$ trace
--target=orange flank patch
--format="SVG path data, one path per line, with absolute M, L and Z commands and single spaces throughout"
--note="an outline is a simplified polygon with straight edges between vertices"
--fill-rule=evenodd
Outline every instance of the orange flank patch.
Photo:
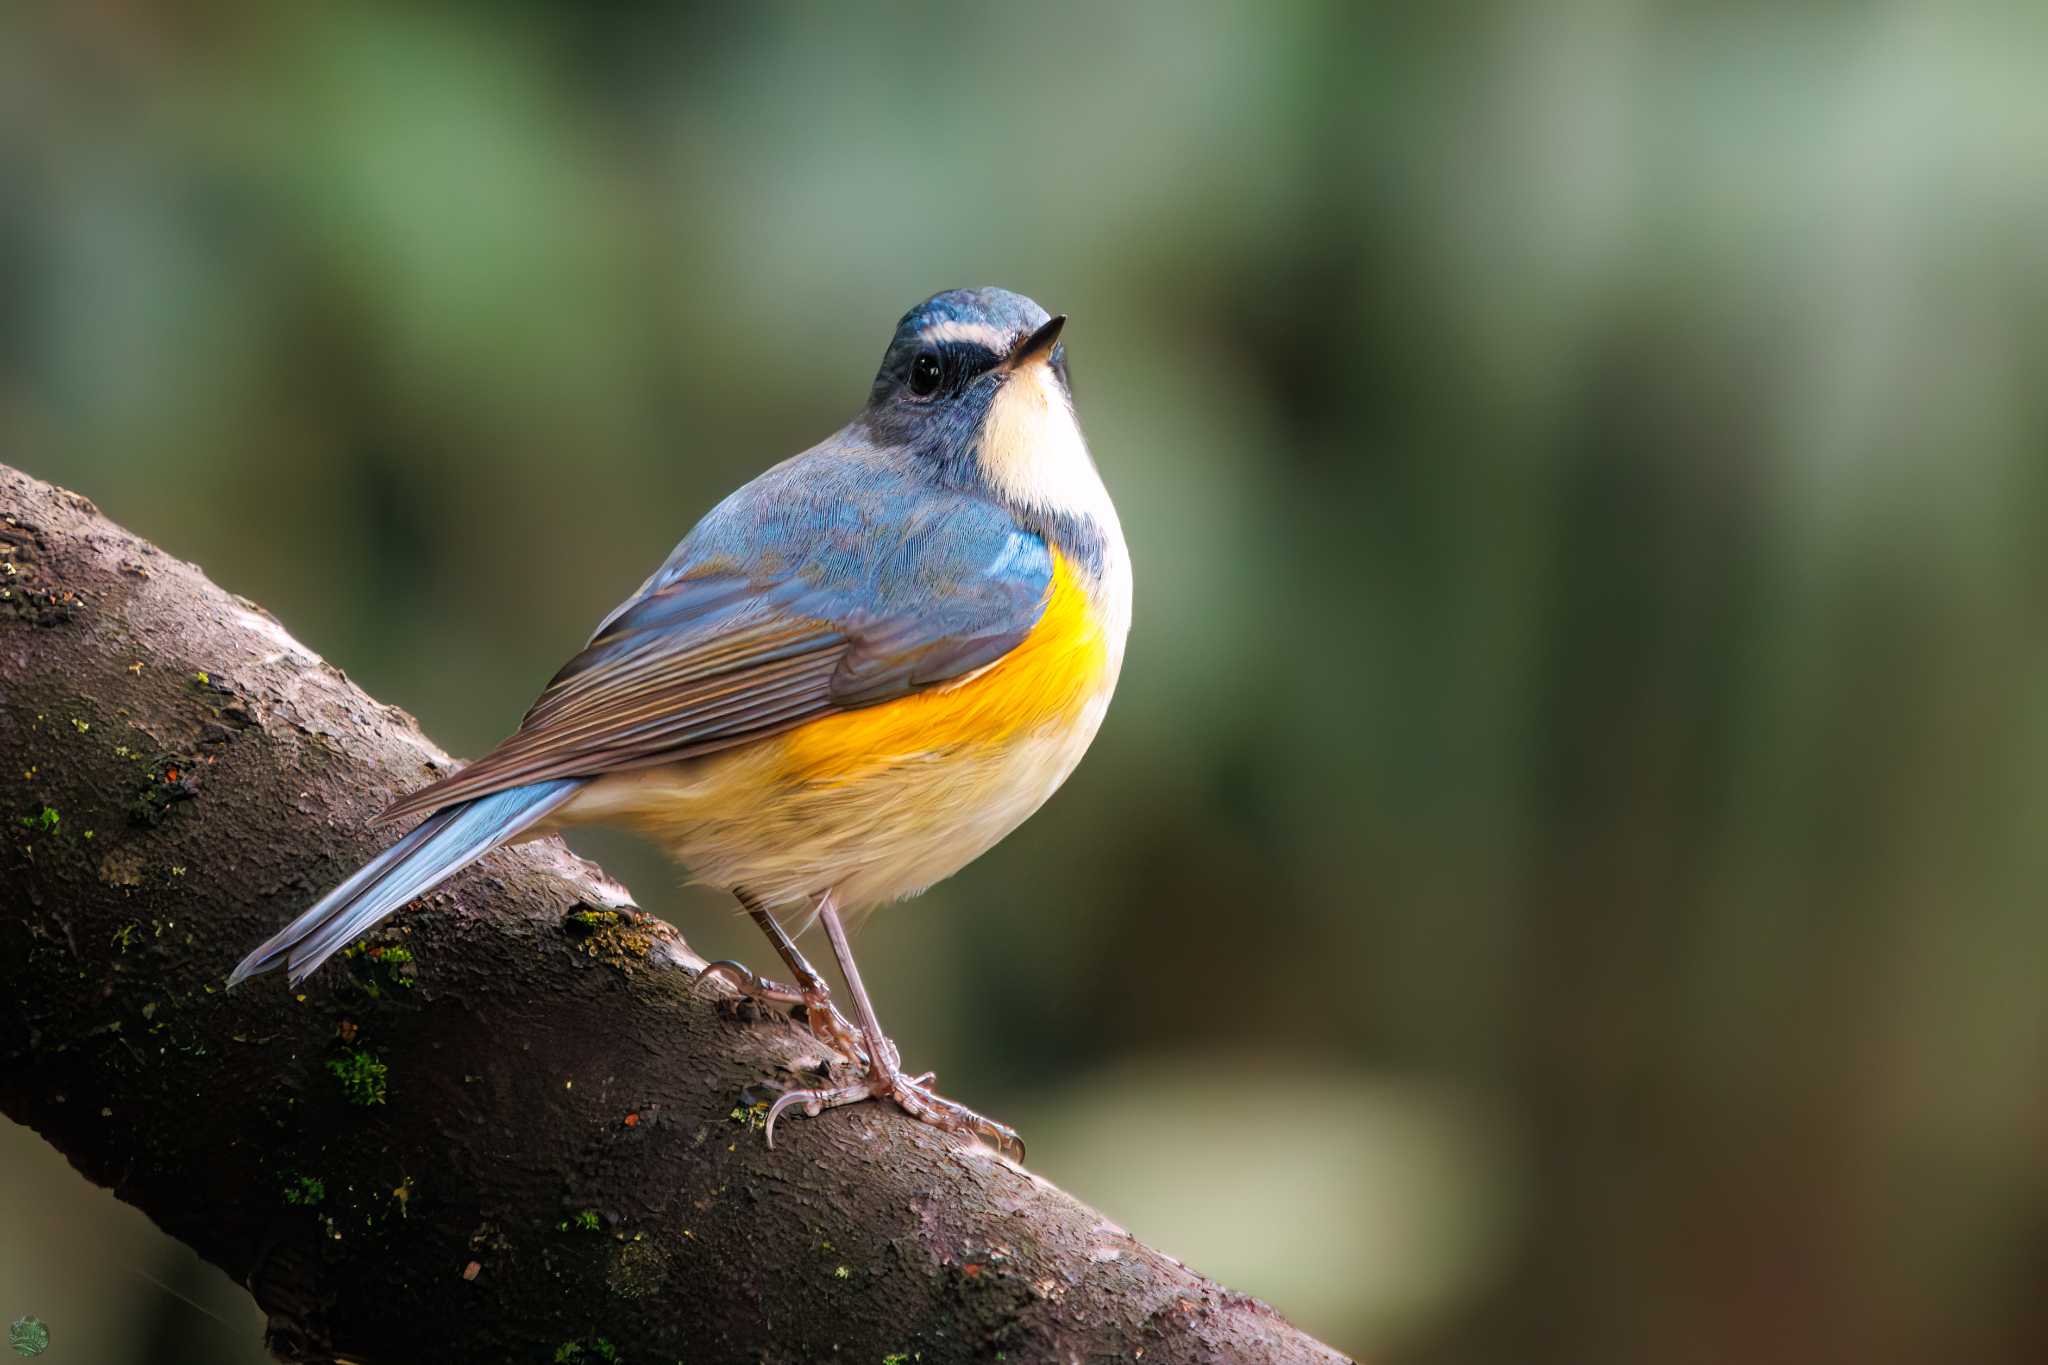
M 823 718 L 792 730 L 783 740 L 787 775 L 796 780 L 829 783 L 854 779 L 877 767 L 930 752 L 996 744 L 1077 716 L 1095 695 L 1107 666 L 1107 647 L 1089 597 L 1068 559 L 1054 550 L 1053 575 L 1040 619 L 1029 635 L 1001 659 L 965 678 L 892 701 Z

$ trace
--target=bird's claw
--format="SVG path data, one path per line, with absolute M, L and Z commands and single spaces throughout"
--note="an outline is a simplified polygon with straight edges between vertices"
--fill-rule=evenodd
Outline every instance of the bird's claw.
M 929 1071 L 913 1078 L 897 1074 L 879 1074 L 871 1069 L 868 1075 L 848 1085 L 786 1091 L 769 1107 L 763 1127 L 768 1147 L 772 1148 L 775 1121 L 789 1109 L 800 1109 L 805 1116 L 815 1117 L 826 1109 L 883 1097 L 891 1100 L 912 1117 L 947 1131 L 972 1135 L 1000 1153 L 1022 1164 L 1025 1158 L 1025 1147 L 1017 1131 L 933 1092 L 929 1087 L 934 1075 Z M 883 1039 L 882 1044 L 894 1056 L 894 1046 Z
M 762 977 L 736 960 L 719 960 L 707 964 L 692 983 L 692 990 L 701 988 L 707 980 L 726 981 L 743 998 L 761 1003 L 804 1006 L 810 1031 L 820 1043 L 841 1053 L 858 1065 L 867 1066 L 868 1060 L 860 1032 L 836 1010 L 822 985 L 810 991 Z
M 691 985 L 694 990 L 700 988 L 708 981 L 725 981 L 744 997 L 756 1001 L 785 1004 L 805 1004 L 804 994 L 797 988 L 762 977 L 736 960 L 721 960 L 707 963 Z
M 820 895 L 816 906 L 862 1024 L 854 1027 L 832 1006 L 826 985 L 762 904 L 743 890 L 736 890 L 740 900 L 800 982 L 793 987 L 765 980 L 735 961 L 710 962 L 698 977 L 726 981 L 748 998 L 804 1005 L 813 1035 L 826 1046 L 842 1053 L 864 1073 L 861 1079 L 846 1085 L 804 1088 L 784 1092 L 769 1107 L 764 1124 L 766 1144 L 772 1148 L 775 1121 L 794 1107 L 813 1117 L 828 1108 L 879 1098 L 889 1098 L 915 1119 L 952 1132 L 970 1134 L 1001 1153 L 1022 1163 L 1025 1148 L 1017 1132 L 933 1092 L 934 1073 L 904 1076 L 897 1047 L 885 1035 L 866 996 L 832 894 Z

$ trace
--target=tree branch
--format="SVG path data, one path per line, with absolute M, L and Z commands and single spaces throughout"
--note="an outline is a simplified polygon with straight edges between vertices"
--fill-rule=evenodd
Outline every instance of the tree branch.
M 673 1361 L 923 1360 L 1307 1362 L 1339 1359 L 1256 1301 L 1219 1288 L 1024 1170 L 874 1103 L 783 1126 L 771 1153 L 743 1096 L 764 1077 L 809 1078 L 823 1053 L 795 1023 L 690 993 L 699 961 L 670 927 L 633 909 L 623 890 L 554 839 L 494 853 L 291 994 L 276 975 L 226 994 L 220 984 L 239 955 L 380 848 L 367 817 L 450 766 L 406 714 L 373 701 L 252 605 L 106 520 L 85 500 L 0 465 L 0 983 L 0 1107 L 250 1289 L 271 1318 L 269 1345 L 283 1359 Z

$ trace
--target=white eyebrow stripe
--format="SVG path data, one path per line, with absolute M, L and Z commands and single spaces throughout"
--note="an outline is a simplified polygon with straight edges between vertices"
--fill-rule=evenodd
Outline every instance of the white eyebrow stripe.
M 998 355 L 1007 354 L 1013 338 L 1004 331 L 986 323 L 941 319 L 923 328 L 920 333 L 922 338 L 933 343 L 968 342 L 980 345 Z

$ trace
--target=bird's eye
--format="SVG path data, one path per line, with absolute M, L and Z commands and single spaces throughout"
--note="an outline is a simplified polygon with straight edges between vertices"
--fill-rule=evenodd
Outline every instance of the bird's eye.
M 909 384 L 912 393 L 919 397 L 929 397 L 937 391 L 943 379 L 943 366 L 936 352 L 928 350 L 917 353 L 911 364 Z

